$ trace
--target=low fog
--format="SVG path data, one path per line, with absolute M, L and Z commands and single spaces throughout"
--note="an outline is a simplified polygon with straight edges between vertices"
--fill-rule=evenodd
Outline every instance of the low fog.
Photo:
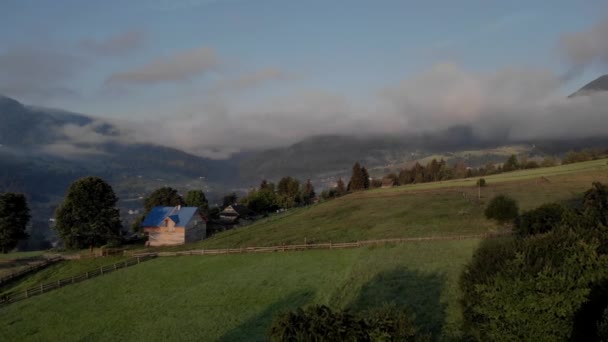
M 116 120 L 112 122 L 121 133 L 110 136 L 96 133 L 97 123 L 81 127 L 70 125 L 59 128 L 58 133 L 64 137 L 57 144 L 48 147 L 50 152 L 77 153 L 70 145 L 111 142 L 130 143 L 152 143 L 178 148 L 201 156 L 220 159 L 240 151 L 286 146 L 311 136 L 333 134 L 362 136 L 397 135 L 425 132 L 437 132 L 456 125 L 468 125 L 479 138 L 517 140 L 551 138 L 566 139 L 608 135 L 608 125 L 605 121 L 608 113 L 608 92 L 570 98 L 563 88 L 566 80 L 592 66 L 608 67 L 608 20 L 604 20 L 583 31 L 563 34 L 558 41 L 556 50 L 568 71 L 568 78 L 551 70 L 521 67 L 506 67 L 499 70 L 478 72 L 466 69 L 455 63 L 445 62 L 424 70 L 395 84 L 388 84 L 369 95 L 365 101 L 351 99 L 336 92 L 314 90 L 267 98 L 245 109 L 234 105 L 230 98 L 231 88 L 240 88 L 275 79 L 285 79 L 289 73 L 276 69 L 268 69 L 231 79 L 220 80 L 214 88 L 214 98 L 204 97 L 179 107 L 163 116 L 143 121 Z M 218 66 L 218 58 L 212 50 L 201 48 L 182 55 L 167 58 L 111 75 L 105 83 L 156 82 L 188 78 L 190 73 L 202 74 Z M 95 153 L 88 148 L 82 153 Z

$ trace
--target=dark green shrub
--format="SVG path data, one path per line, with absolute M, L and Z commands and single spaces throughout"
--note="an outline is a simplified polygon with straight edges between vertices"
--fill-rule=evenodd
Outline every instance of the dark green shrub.
M 608 308 L 606 309 L 605 309 L 602 316 L 602 320 L 598 323 L 597 328 L 597 336 L 600 342 L 608 342 Z
M 515 200 L 505 195 L 498 195 L 492 199 L 485 210 L 485 214 L 486 218 L 490 219 L 494 219 L 500 223 L 506 223 L 515 219 L 518 215 L 518 206 Z
M 572 335 L 575 314 L 587 300 L 593 287 L 608 275 L 608 257 L 597 253 L 599 243 L 592 241 L 586 241 L 572 230 L 561 228 L 545 234 L 522 239 L 506 239 L 484 244 L 476 251 L 470 264 L 466 266 L 460 282 L 463 294 L 463 312 L 465 333 L 472 339 L 482 341 L 514 341 L 523 340 L 556 341 L 569 339 Z
M 486 180 L 483 178 L 481 178 L 477 180 L 476 185 L 480 187 L 485 187 L 486 185 Z
M 599 182 L 594 182 L 592 188 L 586 191 L 583 198 L 583 206 L 588 215 L 593 215 L 597 221 L 604 225 L 608 225 L 608 186 L 604 185 Z
M 566 209 L 558 203 L 548 203 L 550 204 L 545 204 L 537 208 L 523 213 L 515 221 L 515 232 L 520 237 L 524 237 L 530 235 L 545 233 L 557 227 L 561 223 L 563 214 Z
M 270 341 L 419 341 L 416 329 L 409 316 L 404 312 L 399 310 L 393 306 L 387 306 L 381 309 L 359 314 L 335 310 L 323 305 L 316 305 L 304 309 L 300 308 L 294 311 L 281 314 L 276 317 L 270 330 Z M 427 338 L 423 335 L 422 339 Z

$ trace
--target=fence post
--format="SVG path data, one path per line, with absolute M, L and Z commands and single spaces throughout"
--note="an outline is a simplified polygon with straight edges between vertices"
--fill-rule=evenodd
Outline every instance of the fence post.
M 71 281 L 72 285 L 75 281 L 74 276 L 72 276 Z
M 140 262 L 140 258 L 138 255 L 137 260 L 138 265 Z
M 45 292 L 44 291 L 44 284 L 41 284 L 40 287 L 41 293 Z
M 26 299 L 27 298 L 29 297 L 29 289 L 26 289 L 25 292 Z
M 103 266 L 100 266 L 100 274 L 103 275 Z
M 89 277 L 89 273 L 87 270 L 86 275 L 87 280 Z

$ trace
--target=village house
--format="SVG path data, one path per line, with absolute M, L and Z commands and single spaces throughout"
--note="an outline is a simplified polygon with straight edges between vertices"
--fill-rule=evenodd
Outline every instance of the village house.
M 197 241 L 206 238 L 206 218 L 201 215 L 197 207 L 184 207 L 180 206 L 172 207 L 165 207 L 159 206 L 153 208 L 141 224 L 143 228 L 144 232 L 148 233 L 148 240 L 147 245 L 152 246 L 177 245 Z
M 234 204 L 226 207 L 220 214 L 220 221 L 225 224 L 230 224 L 245 223 L 250 220 L 251 220 L 255 217 L 255 213 L 249 209 L 245 206 L 240 204 Z
M 386 177 L 382 179 L 381 189 L 382 188 L 392 188 L 395 184 L 395 183 L 394 179 Z

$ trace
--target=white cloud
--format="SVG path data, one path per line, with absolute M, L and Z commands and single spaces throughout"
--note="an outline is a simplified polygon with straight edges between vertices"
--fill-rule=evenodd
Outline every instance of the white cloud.
M 594 63 L 608 64 L 608 17 L 606 17 L 586 30 L 562 35 L 559 42 L 559 46 L 560 50 L 567 62 L 571 64 L 574 68 L 583 68 Z
M 156 84 L 166 82 L 176 82 L 187 81 L 217 68 L 220 63 L 213 49 L 206 47 L 201 47 L 177 53 L 168 57 L 162 57 L 154 60 L 145 65 L 128 70 L 114 73 L 107 78 L 106 84 Z

